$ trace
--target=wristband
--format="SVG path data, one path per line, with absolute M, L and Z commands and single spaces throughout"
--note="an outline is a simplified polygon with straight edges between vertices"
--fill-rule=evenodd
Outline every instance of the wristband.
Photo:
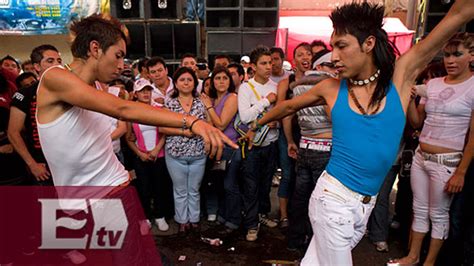
M 194 125 L 196 122 L 201 120 L 202 119 L 198 119 L 198 118 L 194 120 L 191 124 L 189 128 L 189 129 L 191 132 L 192 133 L 193 133 L 192 129 Z
M 207 111 L 215 107 L 213 106 L 209 106 L 211 107 L 207 107 L 206 110 Z

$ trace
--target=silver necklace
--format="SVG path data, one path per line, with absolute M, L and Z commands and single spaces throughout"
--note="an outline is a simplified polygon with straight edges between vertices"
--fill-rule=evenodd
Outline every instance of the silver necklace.
M 378 69 L 374 74 L 367 79 L 363 80 L 357 80 L 349 79 L 350 83 L 354 85 L 359 86 L 366 85 L 374 81 L 379 77 L 380 73 L 380 69 Z

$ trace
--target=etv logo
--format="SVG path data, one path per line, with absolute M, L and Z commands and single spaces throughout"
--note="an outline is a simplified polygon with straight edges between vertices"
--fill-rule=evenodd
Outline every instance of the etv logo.
M 89 249 L 120 249 L 123 243 L 128 225 L 127 217 L 121 200 L 117 199 L 38 199 L 42 206 L 41 244 L 40 249 L 86 249 L 89 239 Z M 87 214 L 89 210 L 88 207 L 88 201 L 91 210 L 94 226 L 91 235 L 85 233 L 83 238 L 58 238 L 57 233 L 57 228 L 62 227 L 72 230 L 82 230 L 87 223 L 87 219 L 77 220 L 70 217 L 62 217 L 57 220 L 57 211 L 59 210 L 79 212 L 83 211 Z

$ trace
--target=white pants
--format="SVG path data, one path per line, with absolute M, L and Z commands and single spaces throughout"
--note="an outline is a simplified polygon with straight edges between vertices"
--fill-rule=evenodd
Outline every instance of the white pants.
M 363 196 L 350 190 L 333 177 L 324 171 L 317 183 L 315 188 L 311 196 L 309 206 L 309 216 L 314 233 L 309 246 L 301 264 L 314 266 L 319 265 L 323 266 L 332 265 L 352 265 L 352 260 L 351 251 L 363 237 L 370 214 L 375 204 L 376 200 L 375 196 L 366 204 L 362 203 Z
M 437 239 L 447 239 L 449 231 L 449 210 L 452 198 L 452 195 L 447 193 L 445 190 L 446 183 L 455 172 L 456 167 L 448 167 L 438 163 L 430 161 L 424 159 L 420 152 L 416 152 L 413 161 L 411 172 L 411 186 L 413 193 L 413 212 L 414 214 L 412 226 L 413 231 L 421 233 L 425 233 L 429 231 L 430 221 L 431 219 L 432 226 L 431 237 Z

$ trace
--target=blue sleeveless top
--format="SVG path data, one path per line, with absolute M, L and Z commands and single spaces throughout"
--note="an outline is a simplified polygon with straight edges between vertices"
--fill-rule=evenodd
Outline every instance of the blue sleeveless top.
M 383 182 L 385 177 L 396 158 L 405 124 L 405 116 L 399 96 L 395 87 L 391 81 L 386 97 L 386 104 L 382 111 L 373 115 L 364 115 L 354 112 L 349 105 L 347 80 L 342 79 L 336 102 L 332 110 L 333 137 L 331 156 L 326 169 L 329 174 L 333 176 L 348 188 L 363 195 L 368 195 L 372 196 L 377 194 Z

